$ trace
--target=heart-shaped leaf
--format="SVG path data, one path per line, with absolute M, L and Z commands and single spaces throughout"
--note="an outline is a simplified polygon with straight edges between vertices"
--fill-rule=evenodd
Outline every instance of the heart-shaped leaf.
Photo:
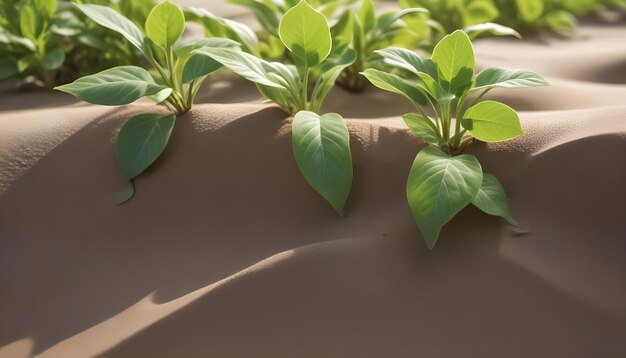
M 140 114 L 129 119 L 121 128 L 118 136 L 116 146 L 117 158 L 124 175 L 129 181 L 136 177 L 152 164 L 161 154 L 165 148 L 169 140 L 176 118 L 174 114 L 165 115 L 153 114 Z
M 88 103 L 103 105 L 122 105 L 131 103 L 142 97 L 154 95 L 166 89 L 168 87 L 157 84 L 145 69 L 135 66 L 119 66 L 91 75 L 80 78 L 72 83 L 66 85 L 55 87 L 55 89 L 69 93 Z
M 321 63 L 329 55 L 332 45 L 330 30 L 328 23 L 324 15 L 313 8 L 304 0 L 302 0 L 294 7 L 287 11 L 280 22 L 279 31 L 280 37 L 285 46 L 292 52 L 296 64 L 307 67 L 311 67 Z
M 429 249 L 434 249 L 442 227 L 475 198 L 482 184 L 483 176 L 480 164 L 474 156 L 465 154 L 453 157 L 434 147 L 426 147 L 419 152 L 412 166 L 408 180 L 406 190 L 408 202 L 419 228 L 423 235 Z
M 498 216 L 503 218 L 513 225 L 517 225 L 517 223 L 509 213 L 506 195 L 504 189 L 496 177 L 488 173 L 483 173 L 483 181 L 480 190 L 471 203 L 489 215 Z
M 432 55 L 432 59 L 437 66 L 439 71 L 439 78 L 442 86 L 448 93 L 457 94 L 461 93 L 471 84 L 474 68 L 474 54 L 471 42 L 467 34 L 461 30 L 458 30 L 453 33 L 443 38 L 436 46 Z
M 344 216 L 344 206 L 350 191 L 353 173 L 349 139 L 349 133 L 341 116 L 333 113 L 320 116 L 310 111 L 299 111 L 294 118 L 292 130 L 292 142 L 293 150 L 297 164 L 308 183 L 329 202 L 340 215 Z
M 180 37 L 184 31 L 185 18 L 181 9 L 176 5 L 169 1 L 166 1 L 155 6 L 147 17 L 145 26 L 148 37 L 157 45 L 163 48 L 171 47 Z
M 508 140 L 524 134 L 518 115 L 513 109 L 501 103 L 493 101 L 483 101 L 468 109 L 465 113 L 461 123 L 475 138 L 485 142 L 496 142 Z
M 474 90 L 479 90 L 495 88 L 521 88 L 546 86 L 550 84 L 536 73 L 526 70 L 521 70 L 497 68 L 488 68 L 477 74 Z

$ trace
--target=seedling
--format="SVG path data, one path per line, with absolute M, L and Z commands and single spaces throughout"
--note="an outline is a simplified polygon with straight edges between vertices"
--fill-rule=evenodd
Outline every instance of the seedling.
M 220 68 L 221 64 L 203 55 L 194 55 L 195 50 L 205 48 L 221 48 L 238 49 L 238 44 L 231 40 L 219 38 L 206 38 L 177 46 L 176 43 L 184 31 L 185 17 L 180 8 L 171 2 L 166 1 L 154 7 L 148 16 L 145 25 L 145 34 L 131 21 L 109 7 L 94 5 L 76 5 L 84 13 L 95 22 L 104 27 L 120 33 L 127 41 L 139 50 L 157 73 L 155 77 L 144 69 L 136 66 L 119 66 L 88 76 L 83 77 L 70 84 L 55 88 L 71 94 L 91 104 L 116 106 L 129 104 L 143 97 L 148 97 L 155 102 L 168 108 L 171 114 L 142 114 L 131 118 L 121 127 L 117 141 L 117 155 L 122 171 L 130 184 L 129 189 L 118 195 L 118 203 L 122 203 L 130 199 L 134 194 L 132 180 L 152 164 L 161 154 L 168 142 L 175 123 L 175 117 L 188 111 L 192 106 L 194 98 L 202 83 L 209 74 Z
M 363 74 L 377 87 L 407 97 L 416 107 L 419 112 L 403 115 L 404 121 L 411 130 L 429 145 L 419 151 L 411 169 L 406 188 L 408 202 L 429 249 L 434 249 L 442 227 L 467 205 L 471 203 L 488 214 L 502 217 L 512 224 L 517 224 L 509 213 L 503 187 L 493 175 L 484 173 L 478 159 L 470 154 L 459 154 L 474 140 L 489 142 L 498 142 L 512 139 L 523 134 L 518 114 L 511 108 L 496 101 L 481 101 L 484 95 L 494 88 L 515 88 L 545 86 L 547 82 L 537 74 L 526 70 L 510 70 L 499 68 L 488 68 L 474 75 L 474 53 L 470 39 L 465 32 L 458 30 L 444 38 L 437 44 L 430 59 L 425 59 L 410 51 L 399 48 L 388 48 L 377 52 L 391 68 L 401 72 L 402 76 L 374 69 L 366 69 Z
M 356 60 L 356 53 L 345 46 L 333 49 L 329 25 L 324 15 L 310 6 L 303 0 L 286 12 L 280 22 L 278 32 L 285 47 L 289 49 L 295 65 L 286 65 L 279 63 L 266 61 L 245 52 L 222 48 L 204 48 L 195 50 L 194 54 L 203 54 L 215 60 L 239 75 L 255 83 L 262 94 L 279 105 L 286 113 L 295 114 L 292 125 L 292 146 L 297 164 L 308 183 L 331 204 L 338 213 L 343 216 L 345 203 L 350 191 L 352 180 L 352 163 L 349 142 L 349 134 L 342 117 L 335 113 L 320 115 L 318 113 L 324 100 L 340 73 Z M 318 73 L 310 97 L 309 95 L 309 82 L 313 77 L 313 72 Z
M 364 89 L 367 83 L 366 79 L 360 74 L 364 69 L 378 66 L 379 57 L 373 55 L 373 51 L 389 47 L 396 47 L 415 48 L 430 35 L 426 26 L 408 26 L 403 18 L 411 14 L 428 13 L 424 8 L 409 8 L 398 11 L 388 11 L 377 16 L 373 0 L 363 0 L 357 8 L 347 7 L 337 22 L 332 28 L 333 38 L 338 42 L 348 44 L 356 51 L 357 57 L 354 63 L 343 71 L 337 82 L 343 87 L 352 91 L 360 91 Z

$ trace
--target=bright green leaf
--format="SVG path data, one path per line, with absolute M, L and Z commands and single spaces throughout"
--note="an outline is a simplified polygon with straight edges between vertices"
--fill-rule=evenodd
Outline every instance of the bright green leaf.
M 532 22 L 538 19 L 542 14 L 544 10 L 544 0 L 516 0 L 516 5 L 522 19 L 527 22 Z
M 508 208 L 506 195 L 504 189 L 496 177 L 488 173 L 483 173 L 483 181 L 480 190 L 471 203 L 489 215 L 498 216 L 503 218 L 513 225 L 517 225 L 517 223 L 509 213 Z
M 480 164 L 474 156 L 465 154 L 453 157 L 434 147 L 426 147 L 420 151 L 415 159 L 409 175 L 406 192 L 408 201 L 416 221 L 430 250 L 435 246 L 442 227 L 475 198 L 481 186 L 483 178 L 482 171 Z
M 432 77 L 433 79 L 438 80 L 439 77 L 437 67 L 433 61 L 429 59 L 424 59 L 412 51 L 404 48 L 391 47 L 386 49 L 374 51 L 375 53 L 383 57 L 386 64 L 409 71 L 415 74 L 419 74 L 420 72 L 425 73 Z
M 465 113 L 461 123 L 475 138 L 485 142 L 496 142 L 508 140 L 524 134 L 518 115 L 513 109 L 501 103 L 493 101 L 483 101 L 468 109 Z
M 176 5 L 169 1 L 162 2 L 154 7 L 147 18 L 145 26 L 147 35 L 154 43 L 163 48 L 171 47 L 180 37 L 184 31 L 185 21 L 184 15 L 181 9 Z
M 453 33 L 443 38 L 436 46 L 432 55 L 432 59 L 438 68 L 442 87 L 448 92 L 454 94 L 458 94 L 466 89 L 472 80 L 474 67 L 474 54 L 471 42 L 467 34 L 461 30 L 458 30 Z
M 279 30 L 280 37 L 284 44 L 292 53 L 296 64 L 307 67 L 311 67 L 321 63 L 329 55 L 332 45 L 330 30 L 328 23 L 324 15 L 314 9 L 304 0 L 302 0 L 294 7 L 285 13 L 280 23 Z
M 96 74 L 83 77 L 69 84 L 57 87 L 55 89 L 69 93 L 89 103 L 103 105 L 122 105 L 131 103 L 142 97 L 157 94 L 168 87 L 157 84 L 145 69 L 135 66 L 119 66 Z
M 333 113 L 320 116 L 310 111 L 299 111 L 293 119 L 292 134 L 292 145 L 297 164 L 308 183 L 329 202 L 340 215 L 344 216 L 344 206 L 350 191 L 353 173 L 350 146 L 349 133 L 341 116 Z
M 417 88 L 417 83 L 412 83 L 396 75 L 373 69 L 367 69 L 362 74 L 375 86 L 381 89 L 398 94 L 402 95 L 417 105 L 426 105 L 427 101 L 425 96 Z
M 484 70 L 477 75 L 474 90 L 481 90 L 493 88 L 520 88 L 545 86 L 550 85 L 542 77 L 532 71 L 524 70 L 507 69 L 499 68 L 489 68 Z

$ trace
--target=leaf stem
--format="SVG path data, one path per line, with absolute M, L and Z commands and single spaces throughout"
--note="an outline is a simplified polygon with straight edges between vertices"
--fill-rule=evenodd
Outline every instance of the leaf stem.
M 304 77 L 302 81 L 301 96 L 301 105 L 303 110 L 307 110 L 309 109 L 308 96 L 308 83 L 310 74 L 310 70 L 308 66 L 304 66 Z

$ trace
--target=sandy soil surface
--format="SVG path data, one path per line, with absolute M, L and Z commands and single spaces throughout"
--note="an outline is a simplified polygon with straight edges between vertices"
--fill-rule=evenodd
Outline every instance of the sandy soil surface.
M 115 159 L 114 139 L 125 118 L 154 107 L 141 103 L 118 109 L 82 104 L 65 94 L 31 90 L 2 92 L 0 115 L 0 357 L 582 357 L 626 357 L 626 58 L 625 25 L 584 24 L 576 37 L 564 38 L 549 36 L 526 40 L 480 40 L 475 47 L 479 67 L 529 68 L 542 74 L 553 84 L 549 88 L 498 91 L 492 95 L 519 110 L 527 136 L 497 145 L 474 144 L 470 150 L 505 185 L 519 230 L 469 207 L 444 228 L 436 250 L 428 252 L 411 215 L 404 193 L 409 167 L 422 144 L 404 125 L 398 116 L 413 110 L 402 99 L 371 88 L 359 96 L 335 89 L 324 111 L 338 111 L 347 118 L 354 161 L 354 183 L 344 219 L 340 219 L 301 177 L 291 152 L 290 121 L 277 107 L 263 103 L 253 86 L 224 72 L 208 83 L 191 112 L 178 119 L 170 144 L 158 162 L 136 180 L 137 194 L 128 204 L 116 206 L 114 196 L 125 184 Z M 246 13 L 218 2 L 202 1 L 217 13 L 246 18 Z

